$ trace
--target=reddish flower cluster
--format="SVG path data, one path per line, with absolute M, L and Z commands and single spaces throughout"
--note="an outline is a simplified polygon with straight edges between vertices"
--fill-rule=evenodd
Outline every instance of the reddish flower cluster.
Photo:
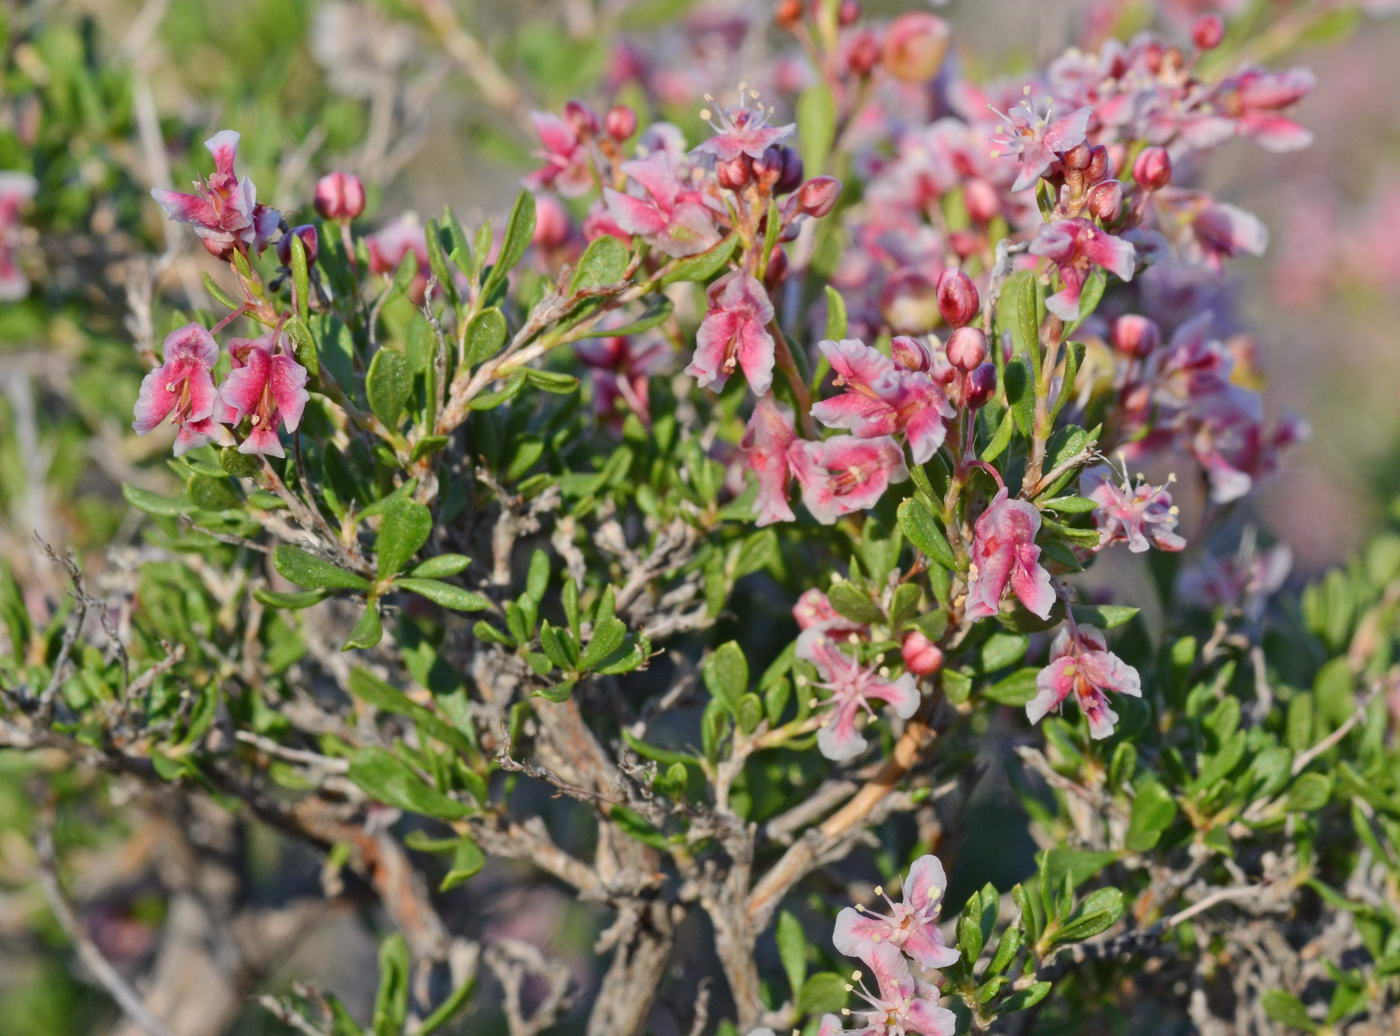
M 280 215 L 276 210 L 256 201 L 256 189 L 250 177 L 238 177 L 234 168 L 240 134 L 232 130 L 222 130 L 204 143 L 214 159 L 215 172 L 201 183 L 196 183 L 196 194 L 186 194 L 158 188 L 152 189 L 152 196 L 171 219 L 190 224 L 208 251 L 216 257 L 225 258 L 235 250 L 263 252 L 279 225 Z

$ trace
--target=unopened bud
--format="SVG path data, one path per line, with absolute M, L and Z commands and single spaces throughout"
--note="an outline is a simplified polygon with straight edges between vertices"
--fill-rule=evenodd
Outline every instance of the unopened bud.
M 745 154 L 741 153 L 733 159 L 716 163 L 716 176 L 721 187 L 733 191 L 740 191 L 749 184 L 753 171 L 751 159 Z
M 1193 25 L 1191 30 L 1192 40 L 1199 49 L 1204 51 L 1213 49 L 1219 45 L 1223 38 L 1225 26 L 1222 18 L 1216 14 L 1205 14 L 1198 18 Z
M 964 399 L 965 405 L 971 409 L 979 409 L 990 400 L 996 389 L 996 367 L 992 362 L 986 362 L 967 375 Z
M 988 353 L 986 336 L 980 329 L 970 326 L 965 326 L 956 329 L 948 339 L 946 351 L 950 364 L 965 372 L 972 372 L 986 360 Z
M 778 194 L 787 194 L 797 189 L 803 183 L 804 166 L 801 156 L 796 150 L 790 147 L 779 145 L 778 149 L 781 160 L 781 172 L 773 190 Z
M 949 27 L 943 19 L 925 12 L 910 12 L 895 18 L 887 28 L 883 48 L 885 64 L 893 76 L 906 82 L 924 82 L 935 76 L 942 64 L 948 47 Z
M 960 260 L 965 261 L 983 250 L 985 242 L 982 236 L 966 230 L 950 231 L 948 237 L 948 244 L 952 254 Z
M 776 246 L 770 256 L 764 275 L 764 284 L 770 293 L 778 288 L 786 277 L 789 270 L 789 262 L 785 250 Z
M 900 650 L 907 670 L 917 675 L 926 676 L 938 671 L 943 663 L 943 651 L 921 632 L 911 631 L 905 635 Z
M 775 10 L 775 22 L 779 27 L 790 30 L 794 28 L 801 22 L 803 15 L 803 5 L 802 0 L 780 0 Z
M 975 318 L 980 308 L 980 298 L 977 288 L 969 276 L 960 269 L 948 268 L 940 275 L 937 286 L 937 293 L 939 309 L 945 323 L 953 327 L 961 327 Z
M 605 129 L 609 136 L 619 143 L 624 141 L 631 137 L 637 128 L 638 118 L 635 110 L 626 105 L 616 105 L 608 111 L 604 123 Z
M 1106 148 L 1102 146 L 1096 146 L 1091 149 L 1090 161 L 1085 171 L 1086 181 L 1090 184 L 1096 184 L 1112 176 L 1112 166 Z
M 846 62 L 850 73 L 858 79 L 868 77 L 879 63 L 881 56 L 881 47 L 878 39 L 872 31 L 860 31 L 851 41 L 846 52 Z
M 277 244 L 277 255 L 282 265 L 290 267 L 292 260 L 292 241 L 294 236 L 299 238 L 302 242 L 308 267 L 315 264 L 318 253 L 318 235 L 315 227 L 309 224 L 304 224 L 293 228 L 282 235 Z
M 536 247 L 546 250 L 558 248 L 568 240 L 571 224 L 569 215 L 562 203 L 549 194 L 541 194 L 536 196 L 535 212 L 536 216 L 532 242 Z
M 917 334 L 925 333 L 934 327 L 940 316 L 936 286 L 921 274 L 913 271 L 904 271 L 892 277 L 886 285 L 880 296 L 881 315 L 892 330 L 898 333 Z
M 1081 171 L 1088 168 L 1091 158 L 1091 147 L 1084 143 L 1080 143 L 1068 151 L 1064 152 L 1059 159 L 1064 169 L 1072 171 Z
M 773 145 L 766 149 L 761 158 L 754 161 L 752 166 L 754 178 L 761 184 L 776 194 L 786 193 L 796 188 L 801 181 L 802 173 L 801 159 L 794 150 L 782 145 Z
M 1167 186 L 1172 180 L 1172 164 L 1169 154 L 1164 147 L 1152 146 L 1143 150 L 1134 162 L 1132 173 L 1135 181 L 1144 191 L 1155 191 Z
M 591 108 L 577 100 L 569 100 L 564 107 L 564 118 L 581 138 L 596 136 L 600 128 L 598 116 Z
M 797 194 L 797 200 L 799 211 L 806 215 L 818 218 L 826 216 L 834 207 L 842 189 L 842 183 L 833 177 L 821 176 L 808 181 L 801 186 Z
M 332 172 L 320 178 L 317 182 L 314 195 L 314 208 L 326 220 L 350 221 L 359 217 L 365 209 L 365 193 L 363 184 L 358 176 L 341 172 Z
M 893 338 L 891 344 L 891 354 L 895 365 L 905 370 L 911 371 L 928 372 L 934 363 L 934 351 L 930 346 L 915 338 L 901 335 Z
M 1001 210 L 1001 199 L 996 189 L 986 180 L 978 178 L 970 180 L 964 184 L 964 203 L 970 218 L 976 224 L 985 225 L 999 215 Z
M 1111 222 L 1117 218 L 1122 203 L 1122 184 L 1116 180 L 1106 180 L 1093 186 L 1088 192 L 1087 207 L 1091 213 L 1105 223 Z
M 1153 320 L 1139 314 L 1125 314 L 1118 317 L 1114 322 L 1111 333 L 1112 343 L 1117 350 L 1125 355 L 1140 358 L 1147 357 L 1157 349 L 1161 342 L 1161 333 L 1159 327 Z
M 862 11 L 859 3 L 855 0 L 842 0 L 838 12 L 838 22 L 841 27 L 849 26 L 860 18 Z

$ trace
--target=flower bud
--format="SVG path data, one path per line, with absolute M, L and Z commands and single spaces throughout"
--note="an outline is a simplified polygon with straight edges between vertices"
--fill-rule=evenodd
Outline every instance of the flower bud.
M 953 254 L 961 261 L 965 261 L 982 250 L 986 242 L 980 235 L 964 230 L 953 231 L 948 234 L 948 245 Z
M 937 285 L 938 306 L 944 322 L 953 327 L 961 327 L 975 318 L 980 308 L 980 298 L 977 288 L 969 276 L 960 269 L 948 268 L 940 275 Z
M 881 315 L 892 330 L 899 333 L 921 334 L 931 330 L 940 318 L 936 285 L 915 271 L 904 271 L 892 276 L 881 293 L 880 304 Z
M 849 26 L 858 20 L 862 13 L 860 5 L 856 0 L 842 0 L 838 10 L 838 24 L 842 27 Z
M 326 220 L 350 221 L 359 217 L 365 209 L 365 193 L 363 184 L 358 176 L 341 172 L 332 172 L 320 178 L 315 187 L 314 206 L 319 215 Z
M 1172 166 L 1170 156 L 1164 147 L 1152 146 L 1143 150 L 1134 162 L 1132 172 L 1135 181 L 1144 191 L 1155 191 L 1167 186 L 1172 180 Z
M 318 253 L 318 235 L 315 227 L 309 224 L 304 224 L 293 228 L 282 235 L 277 244 L 277 254 L 280 262 L 284 266 L 290 267 L 292 260 L 291 242 L 294 235 L 300 238 L 302 242 L 308 267 L 315 264 Z
M 781 161 L 780 174 L 774 186 L 775 194 L 786 194 L 796 190 L 803 181 L 804 166 L 800 155 L 795 149 L 780 144 L 777 148 Z
M 880 61 L 881 50 L 878 38 L 871 32 L 866 31 L 858 34 L 850 43 L 846 53 L 847 66 L 852 75 L 859 79 L 869 76 Z
M 1191 30 L 1192 40 L 1199 49 L 1203 51 L 1214 49 L 1221 43 L 1224 33 L 1225 26 L 1222 18 L 1216 14 L 1206 14 L 1199 17 L 1193 25 Z
M 1116 180 L 1106 180 L 1095 185 L 1088 191 L 1087 206 L 1092 215 L 1107 223 L 1116 219 L 1120 211 L 1122 199 L 1122 184 Z
M 927 372 L 932 368 L 934 361 L 934 351 L 930 346 L 915 338 L 900 335 L 893 338 L 891 344 L 891 354 L 895 365 L 905 370 Z
M 996 367 L 992 362 L 986 362 L 967 375 L 965 389 L 964 402 L 969 409 L 979 409 L 990 400 L 996 389 Z
M 604 123 L 605 129 L 609 136 L 619 143 L 624 141 L 631 137 L 637 128 L 638 118 L 635 110 L 626 105 L 616 105 L 608 111 Z
M 789 264 L 785 249 L 776 246 L 770 256 L 764 275 L 764 284 L 770 293 L 776 291 L 786 277 L 789 270 Z
M 978 178 L 967 181 L 964 185 L 964 204 L 972 221 L 977 224 L 984 225 L 990 222 L 1001 212 L 1001 199 L 995 187 L 985 180 Z
M 1060 160 L 1064 169 L 1072 171 L 1082 171 L 1088 168 L 1091 158 L 1091 147 L 1083 142 L 1068 151 L 1062 154 Z
M 574 100 L 569 100 L 564 107 L 564 118 L 575 131 L 580 138 L 584 138 L 596 136 L 600 128 L 598 116 L 591 108 L 581 102 Z
M 1097 146 L 1091 149 L 1089 165 L 1086 167 L 1085 174 L 1086 181 L 1090 184 L 1096 184 L 1112 176 L 1112 168 L 1106 148 L 1102 146 Z
M 1112 327 L 1111 336 L 1113 347 L 1125 355 L 1140 358 L 1146 357 L 1155 351 L 1161 343 L 1161 333 L 1157 324 L 1149 318 L 1136 314 L 1123 314 L 1116 319 Z
M 721 187 L 733 191 L 740 191 L 750 182 L 753 172 L 751 159 L 745 154 L 741 153 L 733 159 L 717 163 L 716 168 L 716 176 Z
M 946 350 L 949 361 L 956 367 L 965 372 L 972 372 L 986 360 L 988 354 L 987 341 L 984 332 L 972 326 L 964 326 L 956 329 L 948 339 Z
M 833 177 L 821 176 L 808 181 L 801 186 L 797 193 L 798 210 L 803 214 L 817 218 L 825 217 L 834 207 L 842 188 L 841 182 Z
M 943 19 L 925 12 L 911 12 L 896 17 L 886 30 L 883 51 L 885 64 L 894 78 L 913 83 L 925 82 L 937 73 L 943 62 L 948 47 L 949 27 Z
M 802 0 L 780 0 L 775 10 L 775 22 L 779 27 L 790 30 L 794 28 L 801 22 L 803 15 L 803 5 Z
M 939 670 L 943 662 L 943 651 L 922 633 L 917 631 L 911 631 L 905 635 L 901 648 L 901 652 L 906 669 L 911 673 L 921 676 L 929 675 Z
M 536 218 L 532 242 L 537 248 L 548 250 L 560 247 L 568 240 L 571 224 L 569 215 L 562 203 L 549 194 L 536 195 Z

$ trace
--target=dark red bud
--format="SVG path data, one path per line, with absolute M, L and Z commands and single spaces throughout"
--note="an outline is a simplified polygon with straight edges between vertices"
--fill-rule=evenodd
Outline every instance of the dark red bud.
M 785 146 L 778 146 L 781 162 L 781 169 L 779 177 L 774 187 L 775 194 L 787 194 L 797 189 L 803 183 L 804 166 L 801 156 L 795 149 Z
M 637 128 L 638 118 L 634 109 L 625 105 L 616 105 L 608 111 L 604 123 L 606 131 L 611 138 L 620 143 L 631 137 Z
M 996 389 L 996 367 L 992 362 L 986 362 L 967 375 L 964 401 L 969 409 L 978 409 L 990 400 Z
M 764 276 L 765 287 L 771 292 L 776 290 L 786 277 L 789 270 L 789 264 L 785 250 L 780 247 L 775 247 L 769 259 Z
M 945 323 L 953 327 L 961 327 L 975 318 L 980 308 L 980 298 L 977 288 L 969 276 L 960 269 L 947 268 L 940 276 L 937 286 L 937 292 L 939 309 Z
M 1206 14 L 1198 18 L 1193 25 L 1191 30 L 1192 40 L 1199 49 L 1204 51 L 1213 49 L 1221 43 L 1225 27 L 1223 19 L 1218 14 Z
M 934 361 L 934 351 L 930 346 L 919 340 L 908 336 L 895 336 L 891 343 L 891 354 L 895 365 L 905 370 L 927 372 L 932 368 Z
M 1122 203 L 1122 185 L 1116 180 L 1106 180 L 1093 186 L 1088 193 L 1087 206 L 1091 213 L 1105 223 L 1111 222 L 1117 218 Z
M 1001 210 L 1001 199 L 996 189 L 988 182 L 980 178 L 968 181 L 964 186 L 964 202 L 970 218 L 979 225 L 985 225 L 999 215 Z
M 986 361 L 988 353 L 986 336 L 980 329 L 970 326 L 965 326 L 956 329 L 948 339 L 946 350 L 949 361 L 957 368 L 965 372 L 972 372 Z
M 1159 146 L 1145 148 L 1134 161 L 1132 173 L 1135 181 L 1143 190 L 1152 191 L 1158 190 L 1168 185 L 1172 177 L 1172 166 L 1170 157 L 1166 149 Z
M 717 179 L 721 187 L 733 191 L 740 191 L 750 183 L 753 172 L 751 159 L 745 154 L 741 154 L 731 160 L 719 162 L 716 167 Z
M 803 7 L 802 0 L 781 0 L 775 11 L 775 22 L 779 27 L 791 30 L 799 24 L 803 16 Z
M 1085 171 L 1085 176 L 1088 183 L 1096 184 L 1112 176 L 1112 168 L 1106 148 L 1102 146 L 1092 147 L 1090 162 Z
M 600 125 L 597 114 L 590 108 L 581 102 L 572 99 L 564 105 L 564 118 L 573 128 L 579 137 L 589 137 L 596 136 L 599 131 Z
M 1140 358 L 1147 357 L 1157 349 L 1161 342 L 1161 333 L 1157 324 L 1149 318 L 1136 314 L 1124 314 L 1114 321 L 1111 334 L 1113 346 L 1120 352 L 1126 355 Z
M 930 675 L 941 668 L 943 661 L 943 651 L 922 633 L 917 631 L 911 631 L 905 635 L 901 648 L 901 652 L 906 669 L 911 673 L 922 676 Z
M 291 244 L 294 235 L 300 238 L 303 244 L 308 266 L 315 265 L 318 253 L 318 235 L 315 227 L 309 224 L 305 224 L 293 228 L 282 235 L 277 244 L 277 253 L 279 260 L 283 266 L 290 266 L 292 261 Z
M 1061 164 L 1066 170 L 1081 171 L 1088 168 L 1091 158 L 1091 149 L 1089 145 L 1081 143 L 1070 150 L 1061 155 Z
M 833 177 L 821 176 L 808 181 L 801 186 L 797 194 L 798 210 L 807 215 L 817 218 L 825 217 L 834 207 L 842 189 L 842 183 Z
M 880 61 L 881 55 L 880 43 L 874 34 L 869 32 L 861 32 L 850 44 L 846 56 L 847 65 L 851 74 L 858 78 L 865 78 L 871 74 Z
M 320 178 L 315 187 L 314 206 L 319 215 L 328 220 L 349 221 L 359 217 L 365 209 L 365 193 L 362 181 L 356 175 L 340 172 L 332 172 Z

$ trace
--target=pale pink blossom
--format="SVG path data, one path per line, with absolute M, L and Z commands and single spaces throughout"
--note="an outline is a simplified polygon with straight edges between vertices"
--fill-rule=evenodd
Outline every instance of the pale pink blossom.
M 372 273 L 393 276 L 411 252 L 416 261 L 416 273 L 408 289 L 408 297 L 416 304 L 422 303 L 430 272 L 425 230 L 415 215 L 408 213 L 364 238 L 369 257 L 369 265 Z
M 797 440 L 791 409 L 775 401 L 770 394 L 760 398 L 749 421 L 741 446 L 748 466 L 756 478 L 758 489 L 756 524 L 761 527 L 778 522 L 795 520 L 795 516 L 788 502 L 788 487 L 792 469 L 787 455 Z
M 873 946 L 862 958 L 875 977 L 877 989 L 874 993 L 862 984 L 855 986 L 856 993 L 867 1002 L 868 1007 L 854 1009 L 852 1013 L 864 1023 L 856 1029 L 835 1030 L 835 1036 L 952 1036 L 956 1031 L 956 1014 L 938 1005 L 939 993 L 936 986 L 915 977 L 906 959 L 893 944 L 881 943 Z
M 14 171 L 0 171 L 0 301 L 15 301 L 23 298 L 28 294 L 30 283 L 15 261 L 15 246 L 18 242 L 20 229 L 19 214 L 37 191 L 38 185 L 33 177 L 25 173 Z
M 912 677 L 905 673 L 892 683 L 841 650 L 828 631 L 811 627 L 798 637 L 796 657 L 811 663 L 820 675 L 816 687 L 828 691 L 829 697 L 818 705 L 823 713 L 817 739 L 819 749 L 824 756 L 837 762 L 853 759 L 865 750 L 867 743 L 859 730 L 858 718 L 875 716 L 871 701 L 886 701 L 898 717 L 908 719 L 919 708 L 920 696 Z
M 279 422 L 289 434 L 298 428 L 309 395 L 305 388 L 308 376 L 306 369 L 291 356 L 276 349 L 281 336 L 274 332 L 257 339 L 235 339 L 230 341 L 228 350 L 235 366 L 220 389 L 221 400 L 229 408 L 228 423 L 235 424 L 247 418 L 250 426 L 248 435 L 238 448 L 240 453 L 284 457 L 284 451 L 276 431 Z
M 868 509 L 876 504 L 890 483 L 903 481 L 908 475 L 903 452 L 893 439 L 886 437 L 865 439 L 842 435 L 819 441 L 799 441 L 790 448 L 788 460 L 802 489 L 803 501 L 808 511 L 822 524 L 833 524 L 840 516 Z
M 1084 143 L 1092 111 L 1090 107 L 1081 107 L 1055 119 L 1053 105 L 1048 105 L 1044 114 L 1037 115 L 1029 100 L 1024 100 L 1007 113 L 997 113 L 1005 123 L 1001 133 L 992 139 L 996 155 L 1015 157 L 1019 165 L 1018 175 L 1011 189 L 1016 192 L 1031 187 L 1057 161 L 1058 156 Z
M 1142 553 L 1154 546 L 1163 551 L 1173 552 L 1183 550 L 1186 541 L 1175 531 L 1178 518 L 1178 510 L 1165 486 L 1152 486 L 1139 476 L 1135 484 L 1126 480 L 1121 483 L 1110 477 L 1103 477 L 1087 495 L 1099 505 L 1094 512 L 1094 519 L 1100 534 L 1099 550 L 1116 543 L 1126 543 L 1131 552 Z
M 1062 628 L 1052 644 L 1049 664 L 1037 675 L 1037 695 L 1025 706 L 1029 722 L 1036 723 L 1048 713 L 1057 709 L 1072 693 L 1088 720 L 1091 735 L 1095 740 L 1110 736 L 1118 717 L 1109 705 L 1106 691 L 1136 697 L 1141 697 L 1139 673 L 1107 649 L 1106 639 L 1100 630 L 1087 624 Z
M 702 114 L 710 121 L 715 134 L 696 147 L 694 152 L 711 154 L 720 162 L 730 161 L 742 155 L 755 159 L 762 158 L 767 148 L 792 134 L 795 129 L 795 123 L 777 127 L 767 125 L 771 112 L 760 105 L 749 107 L 742 103 Z
M 831 604 L 827 595 L 816 587 L 808 589 L 801 594 L 791 612 L 801 631 L 814 628 L 826 631 L 834 636 L 853 633 L 864 634 L 868 627 L 865 623 L 856 622 L 840 614 Z
M 1040 512 L 1031 504 L 1021 499 L 1011 499 L 1003 487 L 975 523 L 971 565 L 969 570 L 966 617 L 971 620 L 993 616 L 999 612 L 1003 596 L 1010 590 L 1029 611 L 1043 619 L 1048 617 L 1055 601 L 1050 575 L 1039 563 L 1040 549 L 1034 542 L 1041 525 Z
M 845 908 L 837 915 L 833 938 L 836 949 L 847 956 L 864 957 L 869 949 L 877 944 L 893 945 L 924 969 L 947 968 L 960 958 L 960 951 L 947 945 L 936 921 L 946 888 L 946 877 L 940 861 L 934 855 L 925 855 L 913 863 L 903 884 L 902 899 L 896 903 L 878 886 L 875 892 L 884 898 L 889 913 L 880 913 L 864 908 Z
M 623 163 L 621 170 L 645 192 L 643 197 L 625 194 L 607 187 L 604 192 L 608 207 L 616 223 L 628 233 L 639 235 L 649 244 L 672 257 L 688 256 L 707 250 L 720 240 L 720 234 L 700 192 L 683 184 L 670 158 L 661 153 L 653 153 L 645 158 Z
M 837 387 L 845 390 L 839 395 L 819 402 L 812 407 L 812 415 L 830 427 L 848 430 L 858 437 L 867 438 L 904 434 L 908 441 L 914 461 L 921 464 L 929 460 L 945 441 L 945 420 L 954 416 L 956 412 L 947 399 L 942 386 L 922 371 L 910 371 L 896 365 L 887 357 L 857 340 L 822 341 L 819 346 L 830 362 Z
M 595 174 L 586 134 L 580 130 L 586 129 L 586 120 L 580 117 L 562 118 L 551 113 L 532 112 L 529 117 L 541 143 L 541 149 L 534 153 L 545 164 L 526 178 L 527 185 L 534 189 L 549 187 L 566 197 L 576 197 L 588 192 L 595 184 Z
M 1046 299 L 1046 308 L 1063 320 L 1072 321 L 1079 319 L 1081 290 L 1092 266 L 1102 267 L 1125 281 L 1132 280 L 1136 259 L 1133 245 L 1083 219 L 1067 219 L 1045 224 L 1029 247 L 1030 253 L 1051 259 L 1060 274 L 1061 290 Z
M 222 258 L 230 254 L 235 248 L 263 250 L 280 222 L 278 211 L 256 201 L 256 189 L 250 177 L 237 177 L 234 166 L 240 135 L 234 130 L 222 130 L 204 143 L 215 161 L 215 172 L 202 182 L 196 182 L 196 193 L 188 194 L 157 188 L 152 189 L 151 195 L 171 219 L 190 224 L 210 253 Z
M 773 306 L 763 286 L 749 273 L 736 271 L 712 283 L 708 291 L 709 312 L 697 331 L 695 354 L 685 372 L 696 378 L 700 386 L 721 389 L 737 365 L 742 369 L 755 395 L 767 394 L 772 382 L 772 373 L 775 362 L 775 343 L 766 326 L 774 317 Z
M 208 331 L 197 323 L 190 323 L 170 333 L 164 341 L 164 362 L 146 375 L 142 382 L 134 410 L 133 430 L 140 435 L 145 435 L 167 420 L 178 428 L 174 449 L 177 456 L 210 442 L 231 443 L 233 438 L 215 419 L 220 397 L 212 381 L 212 370 L 218 358 L 218 345 Z

